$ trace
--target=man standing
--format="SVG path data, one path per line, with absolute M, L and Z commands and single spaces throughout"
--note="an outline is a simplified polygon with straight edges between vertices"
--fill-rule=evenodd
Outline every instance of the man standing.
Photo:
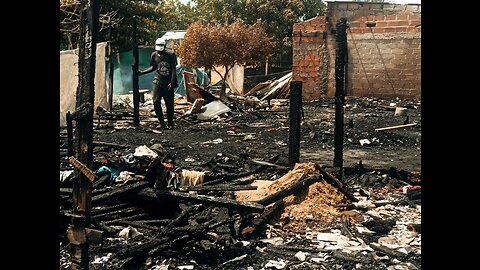
M 139 71 L 139 75 L 143 75 L 151 72 L 157 70 L 153 83 L 152 95 L 155 113 L 160 123 L 156 128 L 161 128 L 174 129 L 174 123 L 173 119 L 174 113 L 174 88 L 178 87 L 176 72 L 177 58 L 175 54 L 166 51 L 166 43 L 164 39 L 158 38 L 155 44 L 155 52 L 153 52 L 151 56 L 150 67 L 143 71 Z M 165 103 L 167 115 L 167 125 L 165 125 L 161 103 L 162 96 Z

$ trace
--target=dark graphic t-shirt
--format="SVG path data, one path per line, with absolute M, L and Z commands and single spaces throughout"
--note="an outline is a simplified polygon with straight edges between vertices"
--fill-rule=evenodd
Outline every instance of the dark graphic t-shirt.
M 156 69 L 156 74 L 155 79 L 156 83 L 163 86 L 167 86 L 171 81 L 172 72 L 176 72 L 177 59 L 175 54 L 166 52 L 160 54 L 154 51 L 151 56 L 151 60 L 150 65 Z M 176 79 L 176 75 L 174 75 L 174 79 L 173 86 L 175 88 L 179 86 Z

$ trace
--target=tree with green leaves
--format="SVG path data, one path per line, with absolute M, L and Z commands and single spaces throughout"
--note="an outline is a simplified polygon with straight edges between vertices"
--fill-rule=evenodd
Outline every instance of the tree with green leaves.
M 214 22 L 230 24 L 236 21 L 241 21 L 248 24 L 252 24 L 258 22 L 264 22 L 266 33 L 274 38 L 276 45 L 273 51 L 270 62 L 280 66 L 289 67 L 292 63 L 292 32 L 293 24 L 325 13 L 325 4 L 320 0 L 193 0 L 195 3 L 195 15 L 197 19 L 206 23 Z
M 235 22 L 231 24 L 205 24 L 201 22 L 195 22 L 188 27 L 184 41 L 177 51 L 184 65 L 197 68 L 204 67 L 213 71 L 220 75 L 222 79 L 222 86 L 220 96 L 222 100 L 226 100 L 226 78 L 229 72 L 236 64 L 245 65 L 257 65 L 263 63 L 270 54 L 274 44 L 271 38 L 265 33 L 263 25 L 258 23 L 252 25 L 248 25 L 241 22 Z M 218 66 L 223 66 L 225 71 L 222 75 L 217 69 Z
M 184 4 L 178 0 L 146 0 L 142 1 L 128 0 L 100 0 L 100 14 L 99 41 L 109 40 L 108 33 L 108 26 L 112 25 L 112 45 L 119 50 L 131 49 L 131 18 L 136 15 L 138 19 L 137 33 L 139 44 L 148 45 L 153 45 L 156 39 L 168 30 L 184 30 L 190 24 L 196 20 L 194 14 L 194 8 L 192 3 Z M 79 0 L 60 0 L 60 49 L 72 49 L 76 47 L 78 40 L 79 12 Z

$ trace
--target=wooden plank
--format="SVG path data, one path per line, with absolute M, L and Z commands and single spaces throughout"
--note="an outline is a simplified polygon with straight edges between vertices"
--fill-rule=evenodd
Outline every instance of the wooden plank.
M 77 169 L 83 174 L 87 177 L 87 179 L 91 181 L 92 182 L 97 178 L 96 173 L 91 170 L 85 165 L 73 156 L 70 156 L 69 158 L 69 162 L 73 167 Z
M 248 96 L 253 95 L 259 90 L 265 87 L 266 86 L 270 85 L 273 81 L 272 80 L 268 80 L 264 82 L 261 82 L 256 85 L 252 88 L 245 94 L 242 96 Z
M 409 123 L 411 124 L 407 124 L 401 125 L 387 127 L 374 129 L 376 130 L 374 131 L 383 131 L 395 129 L 410 127 L 415 126 L 418 124 L 416 123 Z

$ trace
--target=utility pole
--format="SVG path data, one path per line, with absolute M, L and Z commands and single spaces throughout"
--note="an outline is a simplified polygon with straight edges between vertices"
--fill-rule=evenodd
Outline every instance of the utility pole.
M 73 114 L 73 118 L 76 122 L 75 134 L 76 138 L 75 151 L 76 159 L 85 164 L 88 168 L 92 168 L 93 162 L 93 123 L 94 101 L 94 83 L 95 71 L 99 5 L 97 0 L 80 0 L 80 32 L 78 48 L 78 84 L 76 96 L 76 110 Z M 85 270 L 89 270 L 89 253 L 88 255 L 89 244 L 87 240 L 87 229 L 90 225 L 91 197 L 91 182 L 86 176 L 77 170 L 75 179 L 73 183 L 73 205 L 72 224 L 68 227 L 67 235 L 70 242 L 71 252 L 71 269 L 74 270 L 80 269 Z

